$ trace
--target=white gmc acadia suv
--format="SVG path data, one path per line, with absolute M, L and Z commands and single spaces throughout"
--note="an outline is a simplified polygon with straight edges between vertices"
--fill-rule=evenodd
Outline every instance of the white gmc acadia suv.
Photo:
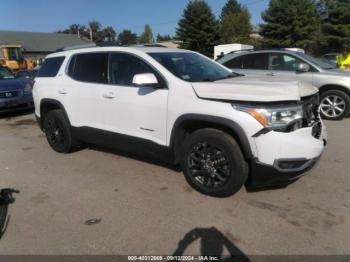
M 185 50 L 156 47 L 90 47 L 63 51 L 49 55 L 38 73 L 33 92 L 36 116 L 40 126 L 45 133 L 49 144 L 56 151 L 62 153 L 71 152 L 79 142 L 101 145 L 164 161 L 181 166 L 187 180 L 194 188 L 205 194 L 221 197 L 232 195 L 244 185 L 249 189 L 271 186 L 285 186 L 296 180 L 305 172 L 312 168 L 321 155 L 326 143 L 326 131 L 319 115 L 318 90 L 309 84 L 303 84 L 296 81 L 284 82 L 270 80 L 265 77 L 247 77 L 235 74 L 225 67 L 197 53 Z

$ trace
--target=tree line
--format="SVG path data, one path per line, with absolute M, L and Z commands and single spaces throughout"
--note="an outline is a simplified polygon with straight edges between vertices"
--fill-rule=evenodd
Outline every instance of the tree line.
M 91 21 L 86 25 L 74 24 L 70 25 L 67 29 L 58 31 L 55 33 L 75 34 L 82 38 L 90 39 L 92 36 L 92 41 L 96 43 L 101 43 L 106 42 L 113 43 L 121 45 L 142 44 L 151 44 L 155 42 L 168 41 L 173 39 L 170 35 L 163 35 L 157 34 L 156 39 L 154 39 L 153 33 L 150 25 L 146 24 L 144 28 L 144 32 L 139 36 L 135 33 L 130 30 L 126 29 L 118 34 L 111 26 L 103 27 L 100 22 L 96 21 Z
M 302 48 L 309 52 L 317 55 L 328 52 L 335 52 L 350 51 L 350 0 L 270 0 L 269 4 L 266 10 L 261 14 L 263 22 L 256 31 L 263 37 L 260 39 L 250 37 L 253 30 L 250 14 L 246 6 L 241 5 L 235 0 L 229 0 L 222 9 L 221 14 L 217 20 L 209 5 L 203 0 L 192 0 L 188 4 L 178 25 L 176 37 L 182 41 L 181 47 L 201 52 L 211 57 L 213 46 L 219 44 L 234 43 L 251 44 L 257 47 L 275 48 L 288 47 L 293 47 Z
M 90 22 L 88 26 L 73 24 L 68 29 L 58 32 L 78 34 L 89 39 L 91 30 L 94 42 L 110 41 L 123 45 L 160 42 L 175 39 L 180 41 L 180 47 L 200 52 L 208 56 L 212 56 L 214 46 L 220 44 L 234 43 L 249 44 L 259 47 L 295 47 L 302 48 L 314 54 L 319 54 L 329 52 L 338 52 L 350 50 L 350 0 L 270 0 L 268 7 L 261 15 L 263 23 L 254 30 L 251 21 L 251 16 L 246 6 L 240 4 L 235 0 L 228 0 L 218 17 L 213 12 L 206 0 L 190 0 L 185 8 L 176 28 L 176 34 L 173 38 L 169 35 L 158 35 L 155 40 L 150 25 L 145 25 L 144 32 L 139 36 L 130 30 L 124 30 L 117 35 L 114 29 L 109 26 L 103 28 L 99 22 L 95 21 Z M 259 33 L 263 38 L 251 38 L 252 31 Z

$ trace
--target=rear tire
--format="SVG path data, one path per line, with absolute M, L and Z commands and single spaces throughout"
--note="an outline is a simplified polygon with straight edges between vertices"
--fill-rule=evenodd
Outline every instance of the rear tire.
M 44 120 L 44 129 L 46 136 L 48 142 L 53 150 L 60 153 L 68 153 L 72 151 L 76 146 L 76 142 L 72 135 L 70 125 L 64 114 L 63 110 L 55 110 L 48 112 Z
M 347 116 L 348 116 L 350 109 L 350 99 L 348 95 L 344 92 L 339 90 L 330 90 L 321 94 L 320 99 L 320 108 L 321 116 L 323 119 L 332 120 L 340 120 Z
M 207 128 L 193 132 L 186 140 L 184 146 L 183 156 L 181 161 L 184 174 L 189 184 L 198 191 L 204 194 L 217 197 L 228 197 L 238 192 L 245 183 L 248 177 L 248 165 L 244 158 L 241 150 L 234 138 L 220 130 Z

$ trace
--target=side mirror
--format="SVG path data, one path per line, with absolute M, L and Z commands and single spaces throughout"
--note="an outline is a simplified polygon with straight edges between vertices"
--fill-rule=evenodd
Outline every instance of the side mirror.
M 138 86 L 153 86 L 158 84 L 158 81 L 156 77 L 153 73 L 145 73 L 141 74 L 138 74 L 134 75 L 132 83 Z
M 308 64 L 304 63 L 300 63 L 298 66 L 296 71 L 300 73 L 302 73 L 309 72 L 310 68 L 310 66 Z

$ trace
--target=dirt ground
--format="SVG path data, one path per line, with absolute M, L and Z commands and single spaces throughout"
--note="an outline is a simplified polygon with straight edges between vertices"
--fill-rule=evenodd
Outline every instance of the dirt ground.
M 329 144 L 317 167 L 288 188 L 249 193 L 243 189 L 232 197 L 221 199 L 205 196 L 191 189 L 181 173 L 170 168 L 104 151 L 89 148 L 67 155 L 55 153 L 48 145 L 45 137 L 38 127 L 33 114 L 24 114 L 17 116 L 13 115 L 0 117 L 0 188 L 11 187 L 21 191 L 15 195 L 16 201 L 9 206 L 10 221 L 0 241 L 0 254 L 122 254 L 126 255 L 145 254 L 200 254 L 214 252 L 228 254 L 350 254 L 350 118 L 337 122 L 326 122 L 329 134 Z

